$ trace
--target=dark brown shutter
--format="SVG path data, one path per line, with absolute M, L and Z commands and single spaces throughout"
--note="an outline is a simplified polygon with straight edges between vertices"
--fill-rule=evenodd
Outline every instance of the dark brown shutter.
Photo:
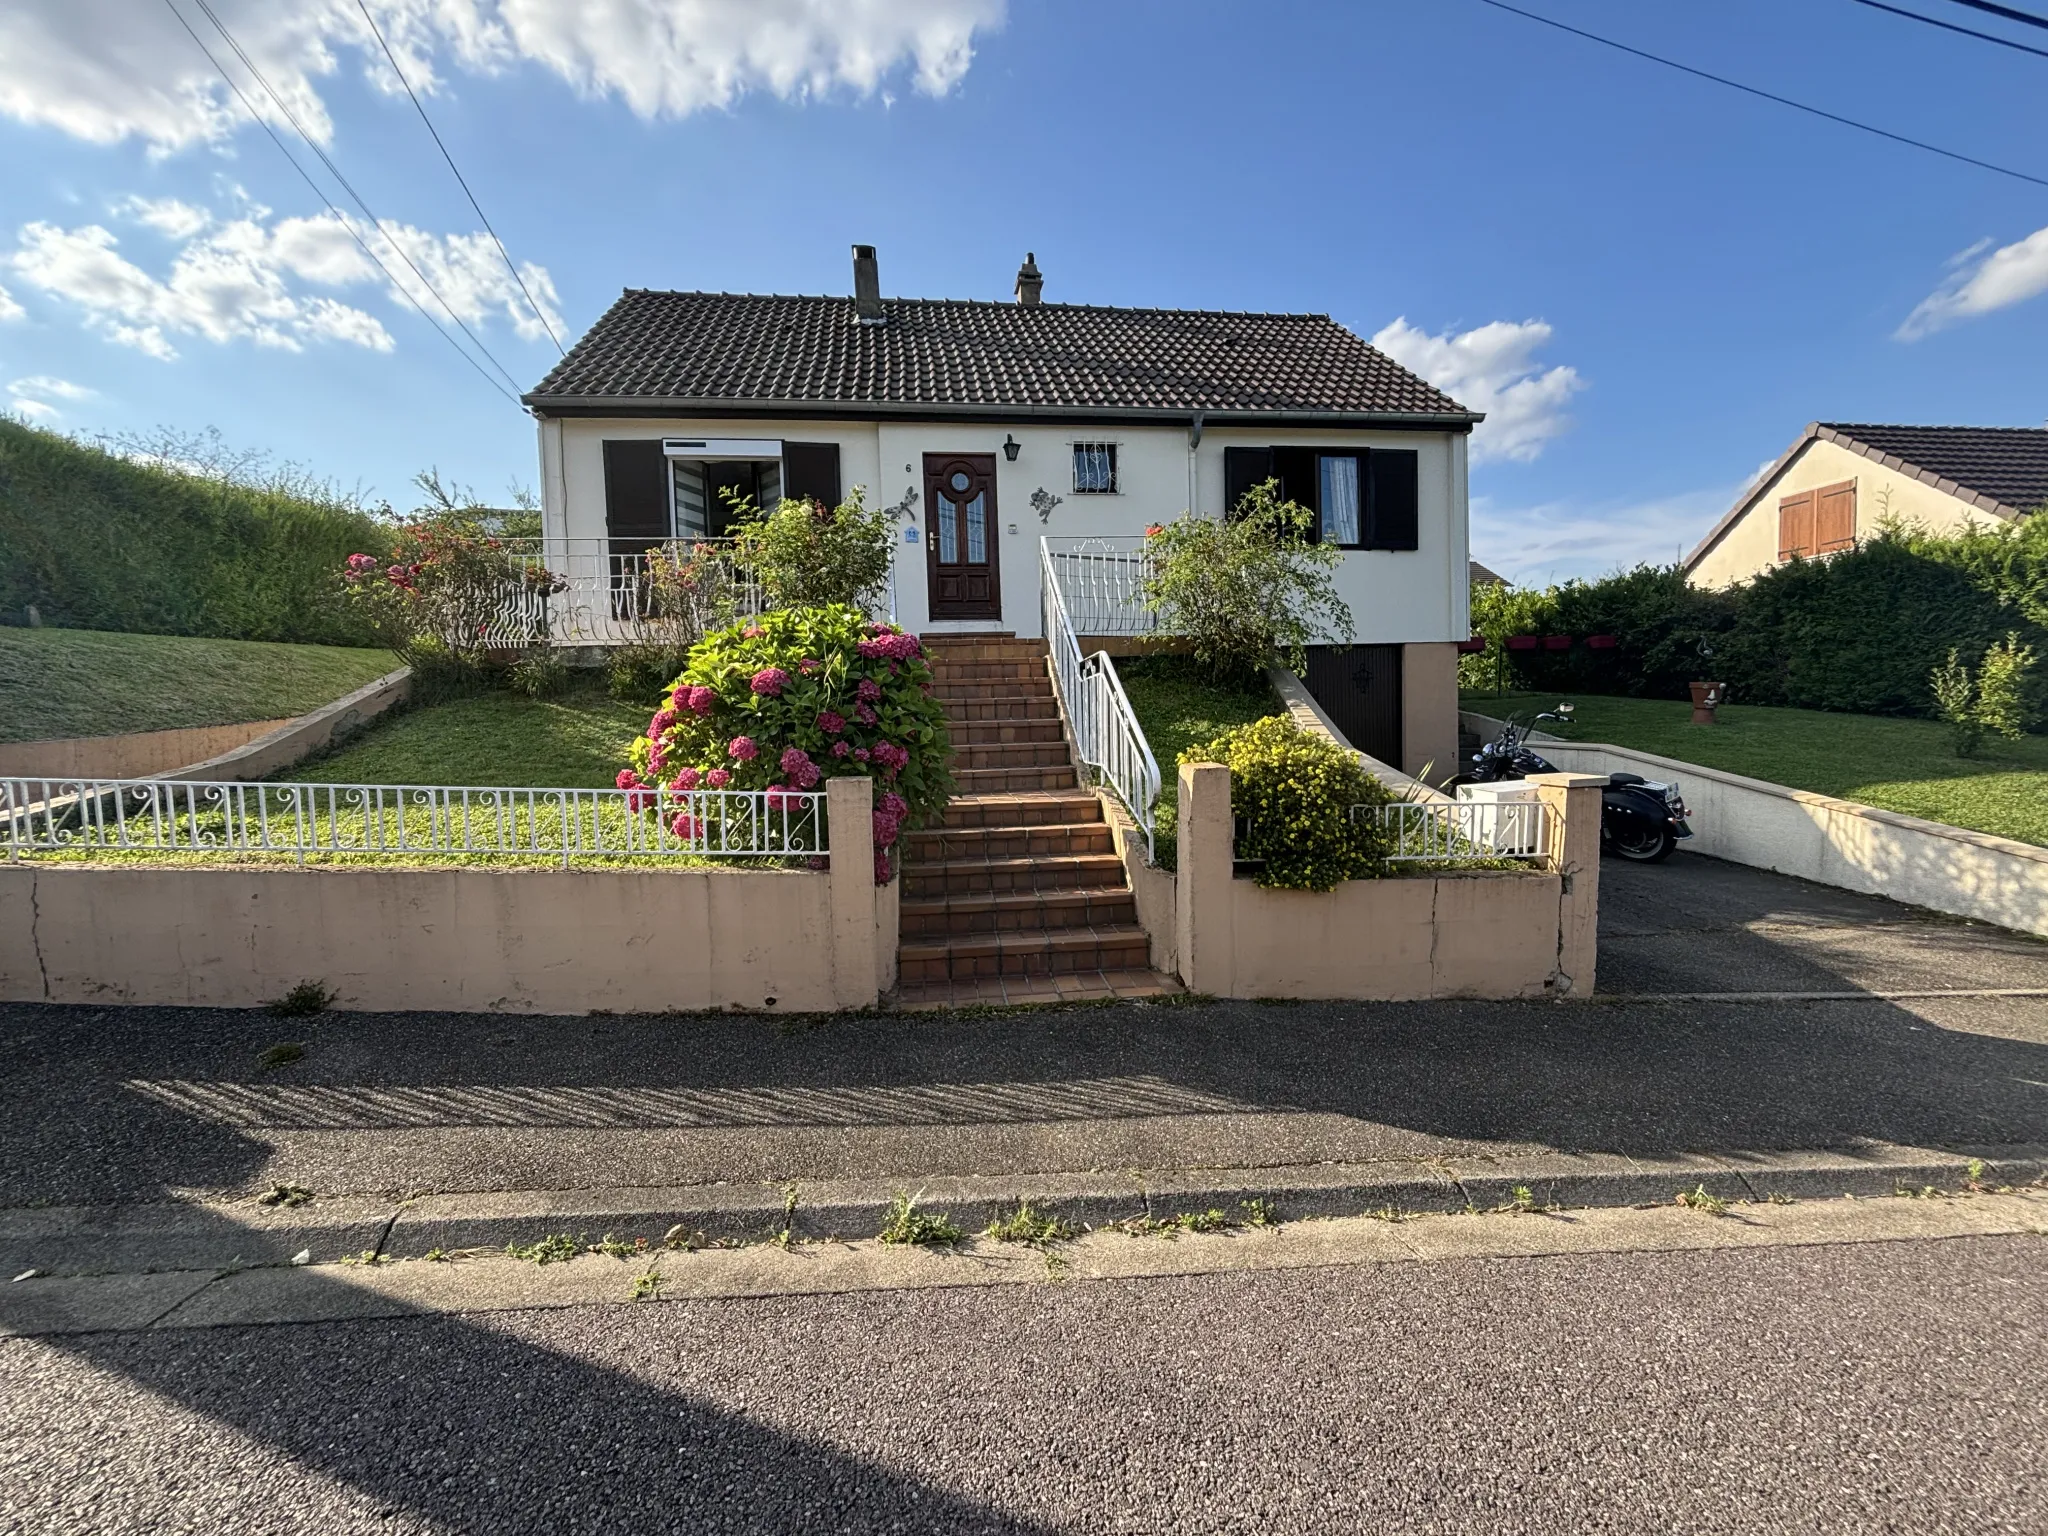
M 605 440 L 602 445 L 606 488 L 606 523 L 608 535 L 616 539 L 660 540 L 670 536 L 666 460 L 660 440 Z
M 1814 493 L 1809 491 L 1782 498 L 1779 508 L 1778 560 L 1783 561 L 1795 556 L 1810 556 L 1815 553 L 1814 534 Z
M 1225 447 L 1225 516 L 1234 516 L 1243 497 L 1256 487 L 1274 475 L 1272 449 L 1261 447 Z
M 1822 488 L 1815 492 L 1814 539 L 1816 551 L 1823 553 L 1852 548 L 1855 542 L 1856 522 L 1856 483 L 1851 481 Z
M 1413 551 L 1419 548 L 1419 451 L 1374 449 L 1365 455 L 1365 546 L 1371 549 Z
M 827 508 L 838 507 L 842 494 L 840 475 L 840 451 L 837 443 L 807 443 L 784 441 L 783 446 L 783 497 L 796 500 L 812 500 Z

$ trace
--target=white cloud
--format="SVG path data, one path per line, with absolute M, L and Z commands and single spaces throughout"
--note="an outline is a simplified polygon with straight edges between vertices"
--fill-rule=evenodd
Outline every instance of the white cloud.
M 1959 321 L 2017 304 L 2048 291 L 2048 226 L 2019 241 L 1991 250 L 1989 240 L 1981 241 L 1951 259 L 1949 276 L 1911 312 L 1895 334 L 1901 340 L 1914 340 Z
M 434 91 L 450 68 L 488 74 L 528 64 L 549 70 L 586 95 L 617 98 L 642 117 L 656 118 L 727 106 L 751 90 L 799 100 L 844 90 L 866 98 L 905 71 L 917 89 L 937 96 L 956 86 L 971 64 L 975 34 L 1001 25 L 1004 0 L 378 0 L 372 9 L 415 87 Z M 130 0 L 12 0 L 0 13 L 0 113 L 101 144 L 137 137 L 164 152 L 224 138 L 246 123 L 247 114 L 167 7 Z M 399 88 L 352 0 L 212 0 L 213 9 L 309 133 L 325 142 L 333 133 L 321 89 L 348 59 L 384 91 Z M 285 120 L 195 6 L 182 12 L 266 117 L 282 128 Z
M 53 419 L 61 414 L 60 408 L 51 402 L 57 400 L 76 402 L 92 398 L 94 391 L 66 380 L 46 375 L 37 375 L 14 380 L 6 388 L 13 408 L 23 416 L 38 419 Z
M 1635 502 L 1558 501 L 1530 506 L 1508 506 L 1491 496 L 1472 497 L 1470 540 L 1473 557 L 1517 584 L 1540 586 L 1573 578 L 1592 578 L 1641 563 L 1670 564 L 1688 554 L 1746 487 L 1733 485 Z
M 137 196 L 129 196 L 116 201 L 112 208 L 115 213 L 155 229 L 175 240 L 187 240 L 209 226 L 213 217 L 210 211 L 173 198 L 148 199 Z
M 25 315 L 25 311 L 4 286 L 0 286 L 0 323 L 22 319 Z
M 1569 365 L 1543 369 L 1534 355 L 1552 338 L 1552 326 L 1538 320 L 1516 323 L 1497 321 L 1460 333 L 1429 334 L 1399 317 L 1372 337 L 1376 347 L 1472 409 L 1485 412 L 1488 419 L 1474 430 L 1471 449 L 1474 464 L 1493 458 L 1527 462 L 1538 457 L 1546 443 L 1570 425 L 1564 406 L 1585 384 Z

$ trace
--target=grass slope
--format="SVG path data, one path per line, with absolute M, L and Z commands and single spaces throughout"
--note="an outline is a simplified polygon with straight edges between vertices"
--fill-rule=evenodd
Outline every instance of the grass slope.
M 1207 741 L 1229 728 L 1278 713 L 1278 701 L 1264 684 L 1242 689 L 1220 686 L 1201 678 L 1186 661 L 1176 657 L 1132 658 L 1118 663 L 1119 676 L 1162 772 L 1162 787 L 1157 828 L 1163 851 L 1171 843 L 1177 823 L 1177 760 L 1182 749 Z
M 1568 739 L 1611 743 L 2017 840 L 2048 846 L 2048 737 L 2033 735 L 2015 743 L 1990 736 L 1975 759 L 1956 758 L 1945 725 L 1922 720 L 1740 705 L 1723 707 L 1716 727 L 1692 727 L 1689 703 L 1593 695 L 1469 693 L 1462 706 L 1499 718 L 1512 711 L 1526 718 L 1568 696 L 1577 707 L 1569 730 L 1547 722 L 1542 727 Z
M 280 778 L 302 782 L 542 787 L 610 787 L 627 759 L 628 744 L 645 730 L 653 706 L 619 703 L 608 696 L 599 680 L 590 676 L 556 699 L 535 701 L 498 691 L 403 712 L 383 720 L 335 753 L 303 763 Z
M 381 650 L 47 628 L 0 628 L 0 742 L 114 734 L 285 718 L 317 708 L 398 667 L 397 660 Z

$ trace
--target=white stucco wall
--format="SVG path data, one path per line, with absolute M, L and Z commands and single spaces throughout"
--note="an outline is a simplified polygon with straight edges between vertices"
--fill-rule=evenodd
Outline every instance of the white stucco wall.
M 1420 548 L 1414 552 L 1348 551 L 1337 584 L 1354 615 L 1356 642 L 1391 643 L 1463 640 L 1468 625 L 1466 438 L 1463 434 L 1236 428 L 1208 430 L 1192 452 L 1186 424 L 1098 427 L 1039 424 L 853 423 L 821 421 L 573 418 L 540 423 L 544 523 L 551 537 L 602 538 L 605 532 L 604 440 L 700 436 L 774 438 L 839 444 L 843 487 L 864 487 L 871 505 L 896 503 L 909 491 L 917 511 L 918 543 L 897 542 L 896 615 L 912 631 L 928 624 L 923 517 L 923 455 L 944 452 L 992 453 L 996 464 L 996 516 L 1004 626 L 1023 636 L 1037 636 L 1040 536 L 1139 536 L 1149 523 L 1169 521 L 1190 507 L 1212 517 L 1223 512 L 1225 448 L 1292 444 L 1416 449 L 1419 454 Z M 1072 443 L 1113 442 L 1118 446 L 1118 493 L 1075 495 L 1072 490 Z M 1029 497 L 1040 486 L 1062 499 L 1045 522 L 1032 510 Z M 1021 445 L 1015 463 L 1000 451 L 1007 436 Z
M 1749 580 L 1777 564 L 1780 502 L 1789 495 L 1851 481 L 1856 485 L 1856 535 L 1860 539 L 1873 535 L 1886 520 L 1915 526 L 1934 534 L 1958 533 L 1967 520 L 1986 527 L 1999 519 L 1909 475 L 1886 467 L 1835 443 L 1815 438 L 1754 496 L 1754 500 L 1687 574 L 1693 585 L 1720 589 Z

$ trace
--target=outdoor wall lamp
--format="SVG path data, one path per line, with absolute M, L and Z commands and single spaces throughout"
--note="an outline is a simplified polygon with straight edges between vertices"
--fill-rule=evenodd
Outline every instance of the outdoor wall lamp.
M 1006 433 L 1006 440 L 1002 446 L 1006 460 L 1013 463 L 1017 460 L 1022 446 L 1011 434 Z

